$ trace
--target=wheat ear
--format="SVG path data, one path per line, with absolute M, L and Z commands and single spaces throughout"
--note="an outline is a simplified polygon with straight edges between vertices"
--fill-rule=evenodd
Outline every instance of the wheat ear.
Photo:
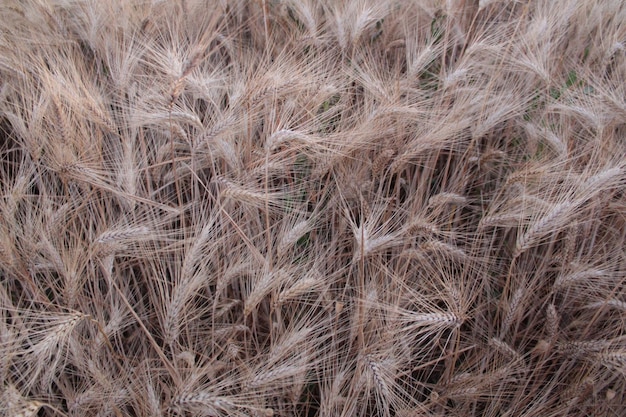
M 571 220 L 570 215 L 573 211 L 575 204 L 572 202 L 563 202 L 554 206 L 553 209 L 541 218 L 534 222 L 530 228 L 517 239 L 515 254 L 518 255 L 526 251 L 536 244 L 540 239 L 544 238 L 547 234 L 552 233 L 562 226 L 562 225 Z

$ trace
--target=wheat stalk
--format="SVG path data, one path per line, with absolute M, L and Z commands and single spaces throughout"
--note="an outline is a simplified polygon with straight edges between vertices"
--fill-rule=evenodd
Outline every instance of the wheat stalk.
M 595 340 L 593 341 L 571 341 L 559 343 L 557 347 L 562 353 L 574 356 L 579 356 L 583 355 L 596 354 L 606 349 L 609 344 L 609 341 L 599 340 Z
M 460 262 L 467 261 L 468 256 L 463 249 L 461 249 L 454 245 L 438 240 L 431 239 L 420 245 L 420 249 L 426 252 L 434 252 L 443 254 L 447 256 L 452 259 L 456 260 Z
M 390 369 L 386 367 L 381 363 L 375 360 L 372 355 L 365 355 L 365 361 L 377 386 L 381 393 L 381 397 L 386 399 L 390 399 L 392 397 L 390 389 L 385 379 L 389 377 L 386 374 L 390 372 Z
M 623 341 L 626 151 L 623 141 L 625 108 L 624 2 L 559 0 L 541 2 L 372 0 L 113 1 L 5 0 L 0 3 L 0 370 L 4 381 L 0 415 L 46 415 L 367 416 L 371 415 L 548 416 L 625 415 Z
M 404 229 L 406 233 L 410 234 L 417 233 L 427 233 L 431 235 L 439 235 L 441 232 L 437 226 L 437 225 L 419 216 L 411 216 L 410 220 Z
M 534 222 L 518 239 L 516 244 L 515 253 L 520 254 L 526 251 L 535 245 L 540 240 L 550 233 L 552 233 L 557 230 L 567 221 L 571 221 L 570 215 L 575 207 L 574 202 L 563 202 L 555 205 L 552 209 L 542 217 Z
M 283 234 L 278 244 L 277 249 L 278 253 L 283 253 L 291 247 L 303 236 L 307 233 L 312 230 L 312 225 L 310 220 L 302 220 L 293 225 L 287 232 Z
M 465 205 L 467 202 L 467 198 L 459 194 L 450 192 L 443 192 L 429 198 L 428 203 L 429 206 L 437 206 L 446 204 L 461 205 Z
M 200 406 L 208 412 L 217 415 L 221 415 L 225 412 L 227 413 L 237 409 L 237 405 L 227 397 L 217 396 L 207 392 L 197 392 L 175 397 L 172 403 L 174 407 L 178 408 L 195 407 Z
M 280 206 L 278 201 L 283 198 L 283 194 L 279 192 L 268 192 L 256 191 L 236 184 L 227 180 L 221 179 L 219 182 L 225 186 L 222 195 L 226 198 L 255 207 L 261 208 L 265 208 L 267 203 L 272 207 Z
M 554 290 L 560 290 L 565 289 L 574 284 L 581 282 L 587 281 L 593 278 L 602 278 L 608 276 L 607 271 L 601 269 L 591 268 L 590 268 L 567 274 L 560 274 L 557 278 L 554 283 Z
M 362 256 L 365 257 L 372 253 L 383 250 L 394 244 L 395 236 L 393 235 L 382 235 L 374 237 L 366 226 L 360 225 L 354 232 L 354 236 L 356 243 L 356 248 L 354 253 L 355 259 Z
M 626 302 L 616 299 L 612 298 L 604 301 L 600 301 L 588 304 L 585 308 L 599 309 L 597 308 L 609 307 L 626 312 Z
M 253 283 L 253 287 L 251 291 L 247 296 L 244 302 L 244 315 L 249 315 L 252 311 L 256 309 L 261 302 L 273 289 L 278 287 L 287 279 L 288 275 L 287 271 L 278 270 L 272 271 L 266 268 L 262 271 L 260 279 Z
M 521 287 L 516 290 L 507 306 L 507 312 L 502 323 L 500 334 L 500 340 L 508 333 L 513 322 L 523 302 L 525 293 L 525 288 Z
M 280 129 L 269 136 L 266 141 L 266 148 L 271 151 L 275 150 L 279 147 L 285 142 L 293 140 L 299 141 L 303 143 L 307 146 L 309 146 L 315 142 L 313 138 L 306 134 L 296 131 L 289 129 Z
M 614 351 L 602 352 L 597 355 L 600 362 L 605 366 L 609 368 L 614 370 L 622 375 L 626 375 L 626 350 L 620 350 L 618 351 Z
M 281 305 L 290 300 L 294 300 L 303 295 L 309 293 L 314 289 L 320 287 L 324 283 L 318 278 L 306 278 L 306 277 L 299 280 L 291 286 L 282 291 L 278 295 L 277 300 L 277 304 Z
M 259 372 L 249 381 L 248 388 L 253 389 L 263 387 L 266 389 L 280 381 L 286 379 L 290 379 L 299 375 L 302 371 L 304 369 L 302 365 L 280 365 L 272 367 L 272 369 Z
M 386 148 L 376 156 L 372 163 L 372 176 L 377 177 L 384 173 L 390 162 L 395 154 L 395 150 L 390 148 Z
M 135 227 L 130 227 L 119 229 L 108 230 L 102 233 L 95 239 L 95 243 L 103 245 L 112 244 L 121 244 L 125 241 L 131 241 L 151 236 L 151 232 L 149 228 L 144 226 L 139 226 Z
M 558 335 L 560 318 L 558 313 L 554 304 L 549 304 L 546 310 L 546 334 L 550 343 L 554 343 Z
M 429 327 L 457 328 L 465 321 L 455 313 L 442 312 L 428 313 L 418 313 L 407 311 L 401 313 L 402 319 L 406 324 L 405 331 L 410 331 L 424 327 L 428 328 Z
M 494 337 L 489 340 L 489 345 L 495 347 L 498 351 L 504 355 L 509 359 L 513 361 L 519 362 L 523 362 L 522 356 L 512 347 L 507 343 L 499 339 Z

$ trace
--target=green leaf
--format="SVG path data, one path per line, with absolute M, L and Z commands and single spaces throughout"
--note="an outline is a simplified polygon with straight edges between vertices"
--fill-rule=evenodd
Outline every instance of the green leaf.
M 566 88 L 568 88 L 572 86 L 578 82 L 578 78 L 576 72 L 573 70 L 572 70 L 568 73 L 568 77 L 566 83 Z

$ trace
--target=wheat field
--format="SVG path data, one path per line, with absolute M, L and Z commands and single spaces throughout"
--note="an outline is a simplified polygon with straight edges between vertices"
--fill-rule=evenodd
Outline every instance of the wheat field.
M 620 0 L 337 0 L 3 0 L 0 13 L 0 416 L 297 416 L 301 417 L 428 416 L 491 417 L 626 416 L 626 4 Z

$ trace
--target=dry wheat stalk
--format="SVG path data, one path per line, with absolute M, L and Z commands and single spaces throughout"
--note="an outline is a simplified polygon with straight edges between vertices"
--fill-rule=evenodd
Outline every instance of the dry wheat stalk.
M 306 134 L 296 131 L 289 129 L 282 129 L 273 133 L 267 138 L 265 146 L 268 150 L 273 151 L 280 147 L 283 143 L 288 141 L 295 140 L 299 141 L 303 143 L 307 146 L 309 146 L 315 142 L 313 138 Z
M 550 303 L 546 310 L 546 334 L 550 343 L 554 343 L 558 335 L 560 318 L 558 313 L 554 304 Z
M 272 208 L 281 205 L 277 202 L 283 198 L 283 194 L 279 192 L 269 192 L 259 191 L 244 187 L 227 180 L 221 179 L 219 182 L 225 186 L 222 195 L 225 197 L 241 203 L 247 204 L 254 207 L 265 208 L 267 203 Z
M 114 230 L 108 230 L 99 235 L 95 240 L 95 243 L 104 245 L 109 244 L 120 244 L 126 241 L 130 241 L 134 240 L 138 238 L 144 238 L 150 236 L 150 228 L 143 226 L 138 226 L 136 227 L 129 227 L 121 229 Z
M 572 285 L 582 282 L 587 281 L 594 278 L 602 278 L 608 276 L 607 271 L 601 269 L 593 268 L 590 268 L 567 274 L 560 274 L 557 278 L 554 283 L 554 290 L 560 290 L 565 289 Z
M 95 342 L 97 346 L 101 347 L 114 335 L 120 331 L 129 324 L 128 316 L 121 307 L 115 310 L 112 310 L 107 324 L 103 327 L 102 332 L 98 332 Z
M 605 307 L 609 307 L 624 311 L 626 312 L 626 302 L 622 301 L 621 300 L 612 298 L 604 301 L 600 301 L 588 304 L 586 307 L 589 308 L 596 309 Z
M 585 182 L 581 184 L 581 188 L 587 190 L 591 193 L 595 194 L 608 188 L 624 183 L 625 179 L 625 174 L 624 167 L 616 167 L 608 168 L 588 178 Z
M 237 405 L 227 397 L 217 396 L 207 392 L 198 392 L 179 396 L 172 401 L 174 407 L 184 408 L 189 407 L 195 407 L 200 406 L 209 412 L 215 415 L 221 415 L 225 412 L 227 413 L 237 408 Z
M 288 272 L 280 270 L 276 270 L 272 271 L 265 267 L 265 270 L 261 272 L 261 277 L 254 282 L 252 289 L 244 301 L 244 315 L 248 315 L 257 308 L 261 302 L 273 289 L 281 286 L 284 281 L 288 278 Z
M 494 347 L 501 353 L 510 359 L 510 360 L 518 362 L 522 362 L 523 360 L 522 356 L 512 347 L 507 343 L 499 339 L 494 337 L 489 340 L 489 345 Z
M 432 235 L 438 235 L 441 233 L 437 225 L 429 221 L 418 216 L 411 216 L 409 223 L 405 226 L 404 230 L 409 234 L 418 233 L 428 233 Z
M 312 230 L 311 220 L 303 220 L 294 224 L 287 232 L 283 234 L 278 244 L 277 248 L 278 254 L 283 253 L 291 247 L 303 236 L 307 233 Z
M 69 126 L 71 126 L 61 102 L 58 97 L 54 96 L 53 95 L 52 99 L 56 116 L 56 123 L 59 134 L 60 139 L 63 143 L 67 143 L 71 141 L 73 136 L 73 129 Z
M 391 235 L 382 235 L 374 237 L 368 229 L 368 228 L 361 225 L 354 232 L 354 236 L 356 243 L 356 248 L 354 254 L 355 258 L 359 258 L 367 256 L 372 253 L 383 250 L 394 244 L 395 236 Z
M 280 362 L 284 358 L 289 357 L 293 354 L 299 354 L 303 353 L 300 347 L 308 346 L 310 347 L 308 340 L 315 336 L 314 329 L 308 326 L 298 324 L 298 329 L 284 335 L 282 335 L 282 338 L 272 345 L 267 357 L 267 363 L 272 364 Z
M 592 341 L 571 341 L 558 343 L 557 347 L 559 351 L 565 354 L 576 356 L 596 354 L 606 349 L 609 345 L 609 341 L 599 340 Z
M 433 327 L 456 328 L 460 326 L 463 322 L 463 319 L 456 314 L 447 312 L 425 313 L 417 313 L 409 311 L 401 312 L 402 319 L 406 324 L 405 330 L 407 331 L 423 327 Z
M 4 408 L 3 415 L 21 417 L 35 417 L 43 404 L 37 401 L 30 401 L 22 396 L 15 386 L 11 384 L 7 384 L 4 388 L 0 398 L 0 403 Z
M 273 366 L 271 369 L 258 372 L 255 375 L 250 381 L 248 385 L 249 389 L 255 389 L 261 387 L 269 387 L 284 379 L 291 379 L 299 375 L 303 369 L 303 365 L 292 365 L 286 364 L 284 365 Z
M 509 332 L 511 326 L 517 315 L 520 308 L 523 307 L 523 303 L 526 289 L 521 287 L 516 290 L 507 306 L 507 312 L 503 320 L 500 332 L 500 339 L 503 339 L 505 335 Z
M 188 284 L 184 282 L 180 285 L 175 287 L 170 301 L 167 308 L 163 326 L 164 330 L 164 335 L 166 342 L 170 345 L 174 343 L 178 338 L 180 333 L 180 324 L 184 312 L 185 304 L 191 293 Z
M 377 177 L 384 173 L 390 162 L 395 154 L 395 150 L 390 148 L 386 148 L 379 153 L 372 163 L 372 176 Z
M 557 204 L 547 213 L 542 217 L 534 222 L 518 239 L 516 245 L 516 254 L 520 254 L 528 250 L 547 235 L 556 231 L 567 221 L 571 221 L 571 215 L 575 207 L 574 202 L 563 202 Z
M 392 397 L 390 389 L 386 380 L 391 377 L 387 374 L 392 371 L 382 363 L 378 361 L 376 361 L 372 355 L 366 355 L 364 358 L 365 363 L 370 371 L 376 386 L 380 391 L 382 398 L 390 399 Z
M 431 239 L 420 245 L 420 249 L 426 252 L 435 252 L 443 254 L 448 257 L 457 261 L 462 262 L 467 261 L 468 257 L 464 250 L 457 247 L 457 246 L 438 240 Z
M 280 292 L 277 298 L 277 304 L 281 305 L 290 300 L 294 300 L 303 295 L 309 293 L 314 289 L 320 287 L 324 283 L 318 278 L 305 278 L 307 277 L 301 279 L 296 282 L 290 287 Z
M 500 214 L 487 216 L 483 217 L 481 221 L 481 227 L 508 227 L 510 228 L 518 226 L 524 217 L 524 213 L 506 213 Z
M 81 313 L 74 313 L 76 314 L 71 314 L 59 320 L 56 325 L 47 330 L 44 334 L 40 335 L 36 333 L 33 334 L 33 340 L 31 340 L 31 346 L 25 351 L 36 356 L 53 354 L 56 349 L 62 340 L 66 339 L 75 327 L 84 317 Z
M 597 357 L 601 363 L 605 366 L 614 370 L 623 375 L 626 375 L 626 350 L 619 350 L 615 351 L 604 351 L 597 354 Z
M 3 0 L 0 5 L 0 365 L 5 391 L 14 386 L 19 400 L 0 399 L 2 415 L 202 415 L 213 416 L 326 415 L 330 416 L 455 415 L 463 416 L 564 415 L 582 417 L 590 413 L 626 415 L 620 394 L 625 391 L 623 354 L 624 196 L 626 150 L 623 141 L 625 109 L 624 2 L 559 0 L 534 2 L 373 0 L 139 1 L 88 2 Z
M 443 192 L 429 198 L 428 202 L 429 206 L 435 206 L 447 204 L 462 205 L 467 204 L 467 198 L 459 194 L 451 192 Z

